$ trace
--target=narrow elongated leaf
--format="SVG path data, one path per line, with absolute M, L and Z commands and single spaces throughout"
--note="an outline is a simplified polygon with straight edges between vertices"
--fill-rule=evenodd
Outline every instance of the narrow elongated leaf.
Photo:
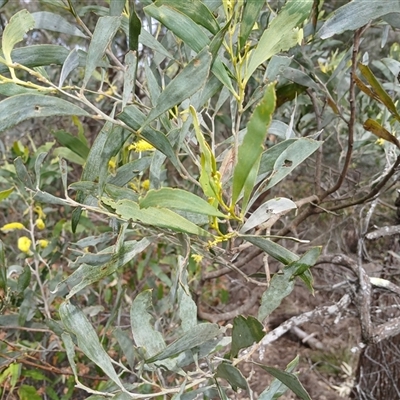
M 316 82 L 307 74 L 297 69 L 289 67 L 286 67 L 281 70 L 281 76 L 293 82 L 306 87 L 311 88 L 317 91 L 321 90 L 320 89 Z
M 83 86 L 86 86 L 92 74 L 105 53 L 112 40 L 120 26 L 121 18 L 116 16 L 108 16 L 104 17 L 100 17 L 96 25 L 89 47 L 87 61 L 83 83 Z
M 169 6 L 177 10 L 186 15 L 199 25 L 209 30 L 211 33 L 215 34 L 220 30 L 219 25 L 213 14 L 211 12 L 203 2 L 199 0 L 188 0 L 184 2 L 173 0 L 158 0 L 154 3 L 158 7 L 162 5 Z
M 207 48 L 202 51 L 176 76 L 161 93 L 154 108 L 152 109 L 143 123 L 143 127 L 147 125 L 156 118 L 166 111 L 185 100 L 198 91 L 203 87 L 209 74 L 211 62 L 211 55 Z
M 244 233 L 253 228 L 265 222 L 273 216 L 281 213 L 288 210 L 297 208 L 296 204 L 292 200 L 285 198 L 278 198 L 269 200 L 259 206 L 252 214 L 240 230 L 241 233 Z
M 258 320 L 262 321 L 272 313 L 281 303 L 283 299 L 290 295 L 294 288 L 295 282 L 292 278 L 293 269 L 284 268 L 283 272 L 277 273 L 273 276 L 271 280 L 268 288 L 263 294 L 261 299 L 261 303 L 258 312 Z
M 59 87 L 61 87 L 66 79 L 70 73 L 76 69 L 79 65 L 79 55 L 77 49 L 73 49 L 68 55 L 64 63 L 61 71 L 59 83 Z
M 259 17 L 261 11 L 265 4 L 264 1 L 254 0 L 248 0 L 244 3 L 244 7 L 240 26 L 239 39 L 239 48 L 242 49 L 245 45 L 250 33 L 253 28 L 255 23 Z
M 274 258 L 279 261 L 286 265 L 290 264 L 290 263 L 298 260 L 299 256 L 291 252 L 285 248 L 274 242 L 269 239 L 264 238 L 260 236 L 240 235 L 243 239 L 255 245 Z
M 125 242 L 119 251 L 112 256 L 111 260 L 105 264 L 97 266 L 90 264 L 84 263 L 65 280 L 60 283 L 57 287 L 63 284 L 67 284 L 70 287 L 74 285 L 70 290 L 68 295 L 66 298 L 67 300 L 86 287 L 91 284 L 99 281 L 105 277 L 110 275 L 129 262 L 138 254 L 147 248 L 152 241 L 147 238 L 143 238 L 140 242 L 132 241 Z
M 282 382 L 277 379 L 274 379 L 269 387 L 260 394 L 259 399 L 260 400 L 275 400 L 282 396 L 288 389 L 288 387 L 282 383 Z M 291 361 L 287 366 L 285 370 L 287 372 L 293 372 L 297 366 L 299 362 L 299 356 L 295 356 L 297 357 Z
M 202 214 L 224 218 L 226 216 L 216 209 L 206 201 L 192 193 L 181 189 L 165 188 L 160 188 L 162 189 L 148 191 L 145 197 L 139 201 L 139 205 L 141 208 L 156 207 L 160 207 L 169 208 L 187 211 Z
M 226 362 L 222 362 L 222 363 L 218 365 L 217 370 L 216 376 L 224 379 L 230 384 L 235 392 L 237 391 L 238 387 L 245 390 L 248 390 L 248 384 L 246 380 L 240 371 L 240 370 L 235 367 L 231 364 Z
M 87 357 L 103 370 L 107 376 L 111 379 L 121 388 L 123 388 L 123 386 L 113 367 L 110 357 L 100 344 L 99 339 L 94 329 L 87 319 L 83 312 L 68 301 L 62 303 L 59 309 L 60 318 L 68 332 L 72 333 L 76 336 L 79 347 Z
M 264 191 L 274 186 L 288 175 L 300 164 L 312 154 L 321 146 L 322 142 L 304 138 L 301 140 L 297 140 L 283 151 L 276 160 L 272 173 L 266 182 L 261 187 Z
M 4 244 L 2 240 L 0 240 L 0 290 L 5 290 L 7 286 L 7 267 L 5 255 L 5 251 Z
M 138 59 L 136 51 L 130 51 L 126 54 L 125 59 L 126 69 L 124 73 L 124 82 L 123 89 L 122 104 L 122 108 L 124 108 L 128 102 L 131 102 L 133 97 L 136 78 L 137 69 L 138 63 Z
M 147 363 L 151 363 L 162 360 L 179 355 L 179 354 L 192 349 L 201 345 L 206 342 L 215 338 L 220 332 L 218 325 L 209 323 L 202 323 L 192 328 L 188 331 L 180 338 L 166 347 L 166 348 L 156 355 L 146 360 Z
M 157 7 L 153 4 L 152 4 L 144 8 L 145 12 L 159 21 L 170 30 L 186 44 L 191 48 L 198 53 L 210 44 L 210 40 L 201 28 L 190 18 L 184 14 L 170 7 L 164 5 Z M 222 62 L 219 58 L 216 58 L 212 66 L 212 72 L 233 94 L 237 96 L 231 82 L 226 70 Z
M 158 20 L 177 36 L 181 39 L 191 48 L 198 53 L 206 47 L 209 43 L 209 39 L 203 30 L 190 18 L 176 9 L 166 5 L 162 5 L 158 7 L 154 4 L 152 4 L 143 8 L 146 14 Z
M 122 200 L 115 202 L 112 199 L 102 198 L 102 201 L 107 205 L 113 208 L 118 215 L 123 219 L 127 221 L 131 220 L 140 222 L 144 224 L 157 227 L 170 229 L 176 231 L 202 236 L 210 236 L 212 235 L 208 232 L 172 211 L 164 208 L 155 208 L 153 207 L 141 210 L 138 204 L 130 200 Z
M 167 156 L 176 168 L 180 170 L 179 164 L 174 151 L 171 144 L 168 139 L 163 133 L 152 128 L 148 126 L 143 128 L 141 132 L 141 136 L 158 150 Z M 145 119 L 144 114 L 135 106 L 127 106 L 117 117 L 133 130 L 137 132 L 144 123 Z
M 367 119 L 364 123 L 363 128 L 364 126 L 364 129 L 372 133 L 378 137 L 385 140 L 390 142 L 397 146 L 399 148 L 400 148 L 400 144 L 399 140 L 376 121 L 371 119 Z
M 289 0 L 270 24 L 264 32 L 259 41 L 257 46 L 251 54 L 249 64 L 245 76 L 246 83 L 255 70 L 263 63 L 279 52 L 288 50 L 292 47 L 301 42 L 303 33 L 299 27 L 305 19 L 309 16 L 313 2 L 313 0 Z
M 162 351 L 166 346 L 162 334 L 154 329 L 154 325 L 150 323 L 152 316 L 147 310 L 153 305 L 151 300 L 152 296 L 150 290 L 146 290 L 138 295 L 134 300 L 130 309 L 131 328 L 133 337 L 137 347 L 142 347 L 146 351 L 146 355 L 150 357 Z
M 141 32 L 141 21 L 139 17 L 137 15 L 134 8 L 134 3 L 132 3 L 132 7 L 130 11 L 131 14 L 129 20 L 129 50 L 137 52 L 139 47 L 139 36 Z
M 311 400 L 311 398 L 300 382 L 298 378 L 295 374 L 289 372 L 283 371 L 273 367 L 269 367 L 258 363 L 255 364 L 260 367 L 269 373 L 280 381 L 284 384 L 291 390 L 302 400 Z
M 242 190 L 244 189 L 242 209 L 246 209 L 247 204 L 254 186 L 258 172 L 261 155 L 264 149 L 264 144 L 268 130 L 267 129 L 270 123 L 275 107 L 275 84 L 269 84 L 266 89 L 263 99 L 255 109 L 251 117 L 247 126 L 247 131 L 242 143 L 239 148 L 238 155 L 238 160 L 233 173 L 232 200 L 232 205 L 236 204 Z
M 70 23 L 64 18 L 60 15 L 45 11 L 40 12 L 36 12 L 31 14 L 34 19 L 35 23 L 34 29 L 42 29 L 49 30 L 76 36 L 83 38 L 86 38 L 87 36 L 81 32 L 78 28 Z
M 14 191 L 14 187 L 11 187 L 11 188 L 1 191 L 0 192 L 0 201 L 2 201 L 9 197 L 12 192 Z
M 11 17 L 9 22 L 5 28 L 2 38 L 2 49 L 6 62 L 12 64 L 11 52 L 16 44 L 23 40 L 25 33 L 35 27 L 35 21 L 31 14 L 25 9 L 19 11 Z M 11 70 L 14 75 L 13 68 L 12 70 Z
M 238 355 L 240 349 L 246 348 L 254 344 L 259 342 L 265 335 L 264 328 L 262 324 L 255 318 L 251 316 L 246 318 L 241 315 L 236 317 L 233 322 L 232 337 L 231 353 L 231 357 L 236 358 Z
M 11 57 L 14 63 L 18 63 L 30 68 L 54 64 L 59 65 L 63 65 L 70 52 L 65 47 L 56 45 L 49 45 L 45 44 L 43 45 L 34 45 L 14 49 L 11 53 Z M 86 66 L 87 53 L 81 50 L 77 50 L 79 58 L 79 66 L 84 67 Z M 0 73 L 3 74 L 8 71 L 8 67 L 0 63 Z M 99 60 L 98 67 L 107 67 L 109 64 L 103 60 Z
M 52 116 L 57 115 L 61 116 L 66 115 L 89 116 L 89 114 L 81 108 L 62 99 L 43 95 L 25 94 L 21 94 L 4 100 L 0 102 L 0 133 L 15 125 L 25 120 L 32 118 Z
M 69 133 L 63 130 L 60 130 L 52 133 L 57 140 L 61 145 L 65 146 L 81 157 L 82 157 L 85 161 L 89 153 L 89 149 L 85 143 L 84 143 L 76 137 Z
M 347 30 L 351 30 L 353 31 L 367 24 L 371 21 L 390 13 L 400 13 L 400 3 L 396 1 L 377 1 L 354 0 L 347 3 L 333 12 L 317 33 L 317 36 L 323 39 L 326 39 L 336 34 L 342 33 Z M 356 14 L 357 18 L 353 18 Z
M 124 186 L 140 173 L 144 172 L 145 170 L 149 168 L 151 161 L 151 157 L 147 156 L 133 161 L 125 164 L 116 170 L 115 175 L 108 176 L 107 181 L 110 184 L 117 186 Z
M 389 95 L 376 78 L 368 66 L 360 63 L 359 62 L 358 67 L 362 74 L 367 80 L 371 87 L 374 94 L 374 98 L 381 102 L 381 103 L 385 105 L 398 121 L 400 121 L 400 116 L 390 96 Z
M 125 1 L 123 0 L 110 0 L 110 6 L 109 15 L 112 16 L 120 16 L 124 9 L 125 5 Z

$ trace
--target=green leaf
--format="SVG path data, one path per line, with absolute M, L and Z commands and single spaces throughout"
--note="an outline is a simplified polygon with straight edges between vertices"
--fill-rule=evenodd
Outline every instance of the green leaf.
M 21 400 L 41 400 L 42 396 L 38 394 L 37 390 L 32 386 L 24 384 L 23 384 L 19 386 L 18 391 L 18 398 Z
M 226 362 L 222 362 L 222 363 L 218 365 L 216 375 L 214 376 L 225 379 L 232 387 L 232 388 L 236 393 L 238 387 L 245 390 L 249 391 L 248 385 L 246 380 L 243 376 L 239 369 L 238 369 L 231 364 Z
M 92 74 L 100 61 L 104 55 L 112 40 L 119 28 L 120 27 L 121 19 L 119 16 L 106 16 L 104 17 L 100 17 L 96 25 L 89 47 L 88 52 L 87 61 L 83 83 L 83 87 L 86 86 Z
M 76 137 L 69 133 L 63 130 L 52 132 L 52 133 L 60 144 L 68 148 L 79 156 L 85 160 L 89 153 L 89 149 L 85 143 L 84 143 Z
M 231 357 L 236 358 L 238 355 L 240 349 L 246 348 L 254 344 L 259 342 L 265 335 L 264 328 L 262 324 L 254 317 L 250 316 L 246 319 L 244 316 L 240 315 L 235 317 L 233 322 L 232 337 L 231 353 Z
M 199 25 L 209 30 L 211 33 L 216 34 L 220 30 L 219 25 L 213 14 L 211 12 L 203 2 L 199 0 L 188 0 L 184 2 L 175 0 L 157 0 L 154 4 L 158 7 L 164 5 L 173 8 L 186 15 Z
M 260 189 L 267 190 L 273 187 L 288 175 L 300 164 L 318 149 L 322 144 L 322 142 L 306 138 L 302 138 L 297 140 L 285 149 L 276 160 L 274 166 L 273 171 L 269 178 L 263 183 Z
M 57 115 L 58 116 L 68 115 L 89 116 L 89 114 L 81 108 L 69 102 L 59 98 L 41 95 L 27 94 L 22 94 L 0 101 L 0 132 L 3 132 L 11 127 L 16 125 L 21 122 L 33 118 L 44 117 Z
M 260 307 L 258 311 L 258 318 L 261 322 L 267 317 L 281 304 L 282 300 L 286 297 L 293 291 L 295 282 L 292 278 L 292 269 L 286 269 L 277 273 L 271 278 L 270 284 L 267 290 L 262 295 Z
M 389 95 L 376 78 L 368 66 L 360 63 L 359 62 L 358 67 L 362 74 L 366 79 L 371 86 L 373 94 L 373 98 L 376 99 L 386 106 L 388 109 L 399 122 L 400 120 L 400 116 L 398 112 L 394 103 Z
M 144 238 L 138 242 L 134 241 L 129 241 L 124 243 L 119 251 L 110 258 L 112 259 L 105 264 L 97 266 L 90 264 L 84 263 L 66 279 L 56 286 L 58 287 L 66 283 L 71 288 L 67 297 L 66 298 L 67 300 L 86 287 L 91 284 L 99 281 L 105 277 L 110 275 L 122 267 L 147 248 L 152 241 L 148 238 Z
M 15 170 L 19 180 L 20 180 L 25 187 L 34 190 L 34 186 L 30 175 L 29 174 L 27 169 L 21 158 L 22 157 L 17 157 L 14 161 Z
M 70 23 L 60 15 L 45 11 L 41 12 L 36 12 L 31 14 L 35 21 L 34 29 L 42 29 L 49 30 L 76 36 L 83 38 L 87 38 L 87 36 L 81 32 L 78 28 Z
M 288 210 L 295 209 L 297 208 L 296 204 L 292 200 L 285 198 L 277 198 L 268 200 L 260 205 L 250 216 L 240 230 L 240 233 L 244 233 L 253 228 L 257 226 L 262 224 L 268 220 L 274 215 L 277 215 Z
M 202 88 L 205 83 L 209 73 L 211 62 L 211 56 L 207 48 L 206 48 L 197 55 L 168 85 L 161 93 L 157 100 L 156 105 L 151 110 L 144 122 L 140 130 L 160 115 L 191 96 Z
M 151 156 L 146 156 L 127 163 L 117 169 L 114 176 L 110 175 L 107 179 L 107 183 L 117 186 L 123 186 L 130 182 L 133 178 L 139 174 L 144 172 L 149 168 L 151 161 Z
M 125 5 L 125 0 L 110 0 L 110 6 L 109 15 L 112 16 L 120 16 L 124 9 Z
M 202 29 L 189 17 L 176 9 L 166 5 L 162 5 L 158 7 L 154 4 L 152 4 L 143 8 L 145 13 L 161 22 L 166 27 L 197 53 L 201 51 L 209 44 L 209 40 L 203 29 Z
M 30 68 L 54 64 L 59 65 L 63 65 L 67 58 L 70 52 L 65 47 L 56 45 L 48 45 L 34 45 L 14 49 L 11 53 L 11 57 L 14 63 L 20 64 Z M 79 66 L 84 67 L 86 64 L 87 54 L 81 50 L 77 50 L 79 61 Z M 4 65 L 0 63 L 0 73 L 3 74 L 8 72 L 8 68 Z M 107 67 L 109 64 L 101 59 L 97 67 Z
M 240 27 L 239 36 L 239 49 L 243 49 L 249 36 L 251 31 L 253 28 L 255 23 L 259 17 L 261 11 L 265 4 L 263 1 L 255 0 L 247 0 L 244 4 Z
M 137 347 L 142 347 L 146 351 L 146 355 L 150 357 L 160 352 L 166 347 L 162 334 L 154 329 L 154 325 L 150 323 L 152 316 L 147 310 L 152 306 L 151 296 L 151 290 L 146 290 L 138 295 L 134 300 L 130 309 L 130 315 L 132 334 Z
M 122 102 L 122 108 L 124 109 L 127 103 L 132 101 L 135 85 L 137 70 L 138 63 L 138 59 L 137 55 L 135 51 L 129 51 L 125 56 L 125 62 L 126 68 L 124 74 L 124 80 Z
M 180 169 L 179 164 L 174 151 L 171 144 L 166 136 L 161 132 L 154 129 L 150 127 L 146 127 L 142 129 L 140 134 L 143 138 L 161 152 L 166 155 L 177 169 Z M 128 106 L 116 117 L 123 122 L 134 131 L 138 131 L 143 124 L 145 120 L 145 116 L 137 107 L 133 106 Z
M 245 81 L 247 82 L 259 65 L 263 63 L 280 52 L 288 50 L 297 44 L 302 37 L 302 33 L 298 28 L 305 20 L 309 16 L 313 2 L 313 0 L 289 0 L 270 24 L 264 32 L 259 41 L 256 48 L 251 53 L 248 67 L 245 76 Z
M 296 255 L 285 248 L 274 242 L 269 239 L 259 236 L 244 235 L 240 235 L 240 237 L 258 247 L 271 256 L 286 265 L 288 265 L 293 262 L 298 260 L 300 258 Z
M 247 125 L 247 131 L 242 143 L 239 148 L 238 153 L 238 160 L 233 172 L 232 201 L 232 205 L 236 204 L 242 190 L 244 191 L 242 209 L 245 210 L 256 180 L 260 162 L 260 158 L 264 149 L 264 143 L 268 132 L 268 128 L 275 108 L 275 83 L 268 85 L 262 100 L 255 109 Z
M 11 82 L 7 82 L 9 83 L 1 83 L 0 86 L 0 94 L 6 97 L 9 97 L 22 94 L 40 94 L 40 91 L 35 89 L 27 88 Z
M 284 384 L 297 395 L 300 399 L 305 400 L 311 400 L 311 398 L 307 392 L 301 384 L 298 378 L 295 374 L 289 372 L 283 371 L 273 367 L 269 367 L 258 363 L 254 363 L 269 373 L 280 381 Z
M 141 21 L 137 14 L 136 14 L 133 2 L 130 10 L 129 29 L 129 50 L 137 52 L 139 47 L 139 36 L 141 32 Z
M 275 400 L 282 396 L 288 389 L 288 387 L 282 383 L 282 382 L 277 379 L 274 379 L 269 387 L 260 394 L 259 399 L 260 400 Z M 299 356 L 296 356 L 287 366 L 285 370 L 287 372 L 293 372 L 294 370 L 297 366 L 299 362 Z
M 17 292 L 22 293 L 23 293 L 25 289 L 29 286 L 31 279 L 31 271 L 30 266 L 26 265 L 23 270 L 23 271 L 18 278 L 17 285 Z
M 137 221 L 144 224 L 157 227 L 170 229 L 176 231 L 207 237 L 211 236 L 211 234 L 184 218 L 172 211 L 164 208 L 153 208 L 141 209 L 137 203 L 130 200 L 122 200 L 115 202 L 113 200 L 102 197 L 102 202 L 114 209 L 117 215 L 124 220 L 128 221 L 130 220 Z
M 25 9 L 19 11 L 11 17 L 9 22 L 5 28 L 2 38 L 2 50 L 6 61 L 10 64 L 12 63 L 11 52 L 16 44 L 23 40 L 24 36 L 29 30 L 33 29 L 35 25 L 35 21 L 31 14 Z M 15 73 L 13 69 L 10 69 L 12 75 L 15 79 Z
M 214 338 L 219 335 L 220 331 L 218 325 L 209 323 L 201 323 L 184 333 L 184 335 L 166 347 L 166 348 L 156 355 L 146 360 L 147 363 L 151 363 L 169 358 L 174 357 L 184 352 L 195 348 Z
M 79 65 L 79 54 L 77 50 L 78 49 L 73 49 L 68 55 L 63 64 L 62 70 L 61 71 L 59 83 L 59 87 L 62 87 L 63 84 L 66 79 L 70 73 L 76 69 Z
M 99 339 L 94 329 L 82 311 L 73 305 L 68 301 L 62 303 L 59 309 L 59 314 L 62 322 L 66 330 L 76 336 L 77 342 L 79 347 L 86 356 L 104 371 L 107 376 L 119 387 L 123 389 L 123 386 L 114 368 L 110 357 L 100 344 Z
M 400 147 L 400 143 L 398 139 L 392 134 L 383 127 L 376 121 L 371 119 L 367 119 L 364 123 L 363 125 L 364 129 L 372 133 L 378 137 L 379 138 L 383 139 L 392 143 L 398 147 L 399 149 Z
M 139 205 L 141 208 L 156 207 L 162 207 L 176 209 L 196 213 L 225 218 L 225 215 L 216 209 L 206 201 L 194 194 L 185 190 L 169 188 L 162 188 L 158 190 L 151 190 L 147 192 L 145 197 L 139 201 Z
M 360 0 L 353 0 L 331 13 L 328 18 L 318 32 L 316 35 L 322 39 L 326 39 L 336 34 L 340 34 L 347 30 L 351 30 L 353 31 L 367 24 L 372 20 L 379 18 L 390 13 L 400 13 L 400 3 L 396 1 L 379 2 Z M 358 16 L 355 19 L 354 16 Z
M 196 52 L 201 52 L 204 48 L 210 44 L 210 40 L 201 28 L 190 18 L 184 14 L 170 7 L 164 5 L 157 7 L 153 4 L 152 4 L 144 8 L 144 11 L 151 16 L 159 21 L 170 30 L 186 44 Z M 211 70 L 217 78 L 235 95 L 235 92 L 226 70 L 222 62 L 219 58 L 216 58 Z
M 8 198 L 13 191 L 14 191 L 14 187 L 11 187 L 11 188 L 1 191 L 0 192 L 0 201 L 2 201 Z

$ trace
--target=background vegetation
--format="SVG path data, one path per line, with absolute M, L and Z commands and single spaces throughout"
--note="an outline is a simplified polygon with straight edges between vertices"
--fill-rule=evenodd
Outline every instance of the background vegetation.
M 0 264 L 0 378 L 2 398 L 40 399 L 223 398 L 339 398 L 395 398 L 396 387 L 391 366 L 372 383 L 357 361 L 368 363 L 365 350 L 400 333 L 396 299 L 388 293 L 400 294 L 394 266 L 398 263 L 395 188 L 400 161 L 397 134 L 400 118 L 397 107 L 399 63 L 396 36 L 400 6 L 392 1 L 382 9 L 377 1 L 355 0 L 346 4 L 306 0 L 270 1 L 160 0 L 92 2 L 46 0 L 30 3 L 1 1 L 2 51 L 0 58 L 0 120 L 1 142 L 0 193 L 1 221 Z

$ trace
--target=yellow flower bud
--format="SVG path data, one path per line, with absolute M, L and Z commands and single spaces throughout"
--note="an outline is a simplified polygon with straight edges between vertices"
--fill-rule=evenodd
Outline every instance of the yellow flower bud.
M 30 249 L 32 242 L 28 237 L 24 236 L 23 236 L 18 239 L 18 249 L 22 252 L 28 254 L 30 253 Z
M 42 218 L 38 218 L 36 221 L 36 226 L 39 230 L 43 230 L 45 228 L 45 224 Z
M 25 229 L 24 225 L 18 222 L 14 222 L 6 224 L 0 229 L 0 230 L 6 233 L 7 232 L 9 232 L 15 230 Z

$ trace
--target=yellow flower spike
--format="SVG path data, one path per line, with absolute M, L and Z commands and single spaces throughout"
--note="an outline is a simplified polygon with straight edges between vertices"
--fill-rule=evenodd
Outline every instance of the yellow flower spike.
M 49 241 L 44 239 L 42 239 L 38 240 L 38 242 L 39 246 L 43 249 L 47 247 L 49 243 Z
M 16 230 L 26 229 L 25 228 L 23 224 L 18 222 L 14 222 L 6 224 L 0 229 L 0 230 L 5 233 Z
M 375 143 L 376 144 L 380 146 L 383 146 L 385 142 L 386 141 L 382 138 L 378 138 Z
M 142 190 L 143 189 L 146 191 L 148 191 L 150 187 L 150 183 L 149 179 L 147 179 L 145 180 L 141 183 Z
M 110 174 L 115 175 L 116 173 L 117 164 L 115 160 L 115 158 L 111 158 L 108 163 L 108 169 L 110 173 Z
M 192 253 L 191 258 L 194 260 L 196 264 L 200 264 L 203 259 L 203 256 L 198 254 L 193 254 Z
M 146 141 L 142 139 L 140 139 L 140 140 L 128 146 L 128 150 L 132 150 L 136 152 L 153 151 L 155 150 L 154 146 L 153 146 L 149 143 Z
M 46 229 L 45 228 L 45 224 L 42 218 L 38 218 L 36 221 L 36 227 L 40 230 Z
M 24 236 L 23 236 L 18 239 L 18 249 L 22 252 L 28 254 L 30 253 L 30 249 L 32 242 L 28 237 Z

